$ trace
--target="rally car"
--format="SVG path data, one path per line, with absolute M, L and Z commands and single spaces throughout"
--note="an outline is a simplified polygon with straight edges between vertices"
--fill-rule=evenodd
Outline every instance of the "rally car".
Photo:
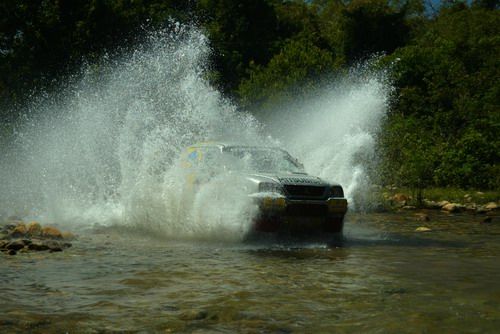
M 287 231 L 295 233 L 312 233 L 317 232 L 342 233 L 344 217 L 347 211 L 347 202 L 341 185 L 324 181 L 318 177 L 308 175 L 304 170 L 303 165 L 286 151 L 279 148 L 208 142 L 196 144 L 187 148 L 181 157 L 181 165 L 187 172 L 187 182 L 193 186 L 207 181 L 207 179 L 218 173 L 231 173 L 239 175 L 246 182 L 243 191 L 247 192 L 250 199 L 255 202 L 258 207 L 258 213 L 253 220 L 253 230 L 257 232 L 274 232 Z

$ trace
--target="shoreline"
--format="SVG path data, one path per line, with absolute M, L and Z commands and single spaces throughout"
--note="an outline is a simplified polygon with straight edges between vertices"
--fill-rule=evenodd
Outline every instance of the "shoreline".
M 500 209 L 500 192 L 494 191 L 481 191 L 447 188 L 437 188 L 423 189 L 419 195 L 417 191 L 403 188 L 390 187 L 375 191 L 373 202 L 376 204 L 375 212 L 397 212 L 401 210 L 437 210 L 449 213 L 460 213 L 485 214 L 492 213 Z M 416 199 L 420 196 L 420 200 Z

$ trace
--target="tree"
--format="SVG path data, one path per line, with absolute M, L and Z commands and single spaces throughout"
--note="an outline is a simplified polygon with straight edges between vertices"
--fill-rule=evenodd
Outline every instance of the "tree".
M 433 176 L 433 185 L 468 187 L 498 187 L 500 176 L 498 170 L 499 152 L 500 142 L 497 135 L 500 131 L 500 116 L 498 112 L 498 102 L 500 98 L 500 71 L 497 58 L 500 53 L 500 17 L 498 11 L 491 11 L 478 8 L 455 8 L 442 10 L 439 16 L 409 45 L 399 49 L 387 59 L 395 62 L 394 70 L 395 82 L 398 92 L 391 117 L 402 116 L 401 123 L 406 119 L 418 119 L 421 125 L 429 129 L 427 135 L 432 140 L 429 145 L 438 148 L 433 154 L 437 159 Z M 411 169 L 411 161 L 403 162 L 403 168 Z M 386 131 L 391 132 L 393 125 L 388 124 Z M 413 129 L 416 136 L 418 129 Z
M 0 80 L 0 106 L 5 114 L 8 107 L 22 102 L 34 88 L 46 88 L 59 78 L 79 68 L 84 61 L 96 61 L 106 53 L 133 46 L 140 27 L 147 25 L 158 27 L 165 23 L 169 17 L 186 17 L 193 8 L 193 1 L 171 0 L 167 1 L 155 0 L 132 1 L 80 0 L 70 1 L 42 0 L 31 0 L 23 1 L 5 0 L 0 5 L 0 69 L 2 73 Z M 16 117 L 12 113 L 8 115 L 0 115 L 3 119 Z
M 246 76 L 246 71 L 250 63 L 257 64 L 266 64 L 272 56 L 272 44 L 276 36 L 277 23 L 274 9 L 266 0 L 245 0 L 241 1 L 221 0 L 204 0 L 199 2 L 197 10 L 204 25 L 207 29 L 214 52 L 214 68 L 219 72 L 221 79 L 216 83 L 225 93 L 231 93 L 237 86 L 240 80 Z
M 381 0 L 357 0 L 349 3 L 344 10 L 344 47 L 346 58 L 352 61 L 368 57 L 375 53 L 391 53 L 397 48 L 404 45 L 408 40 L 410 33 L 410 28 L 406 19 L 406 6 L 399 8 L 391 6 L 385 1 Z
M 311 88 L 318 82 L 318 78 L 334 70 L 334 61 L 332 56 L 329 52 L 318 47 L 306 35 L 301 38 L 293 39 L 288 41 L 280 52 L 272 58 L 267 66 L 252 65 L 249 79 L 243 80 L 239 87 L 238 91 L 242 104 L 247 107 L 252 106 L 275 103 L 287 98 L 299 96 L 307 92 L 307 88 Z

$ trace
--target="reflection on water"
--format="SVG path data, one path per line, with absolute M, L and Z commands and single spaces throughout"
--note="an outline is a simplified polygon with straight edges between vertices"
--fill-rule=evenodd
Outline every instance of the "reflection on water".
M 371 215 L 350 215 L 346 227 L 345 237 L 332 243 L 265 240 L 261 243 L 190 243 L 133 235 L 122 230 L 109 230 L 84 234 L 73 248 L 61 253 L 19 254 L 15 256 L 1 255 L 0 269 L 1 273 L 0 330 L 4 332 L 58 333 L 63 331 L 88 333 L 120 331 L 171 332 L 247 332 L 251 333 L 332 332 L 466 332 L 495 333 L 500 327 L 499 244 L 500 224 L 479 224 L 480 219 L 469 215 L 453 216 L 434 214 L 429 222 L 418 222 L 412 214 Z M 432 233 L 414 233 L 415 228 L 422 225 L 432 228 Z

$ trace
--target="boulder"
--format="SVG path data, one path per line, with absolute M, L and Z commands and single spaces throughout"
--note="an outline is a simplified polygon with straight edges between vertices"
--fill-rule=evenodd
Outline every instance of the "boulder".
M 465 205 L 465 209 L 468 211 L 476 211 L 478 207 L 477 206 L 475 203 L 468 203 Z
M 406 205 L 402 207 L 402 209 L 407 210 L 414 210 L 417 208 L 414 206 Z
M 69 232 L 61 233 L 61 231 L 55 227 L 49 226 L 42 227 L 39 223 L 35 221 L 25 224 L 22 222 L 18 221 L 16 222 L 9 222 L 4 226 L 0 232 L 0 249 L 5 252 L 11 254 L 17 254 L 18 252 L 41 251 L 59 252 L 72 246 L 68 241 L 74 239 L 75 235 Z
M 49 248 L 50 252 L 59 252 L 63 250 L 63 245 L 59 242 L 55 240 L 48 240 L 43 243 Z
M 33 251 L 41 251 L 60 252 L 73 245 L 68 241 L 76 238 L 74 234 L 70 232 L 66 232 L 62 233 L 59 229 L 51 226 L 42 227 L 39 222 L 33 221 L 27 224 L 18 221 L 16 222 L 10 222 L 3 226 L 0 231 L 0 250 L 6 253 L 14 255 L 20 252 L 21 253 Z
M 488 212 L 490 210 L 488 210 L 483 206 L 477 206 L 476 210 L 475 212 L 479 214 L 483 214 Z
M 27 231 L 27 229 L 24 223 L 19 223 L 11 231 L 10 234 L 11 237 L 16 238 L 24 237 L 26 235 Z
M 484 207 L 485 209 L 489 211 L 493 210 L 497 210 L 498 208 L 498 204 L 494 202 L 491 202 L 487 203 Z
M 54 227 L 46 226 L 41 229 L 41 233 L 40 235 L 45 238 L 52 239 L 62 239 L 62 234 L 58 229 Z
M 42 251 L 49 250 L 49 246 L 47 245 L 43 242 L 39 240 L 32 242 L 28 247 L 29 250 L 38 251 Z
M 432 231 L 431 229 L 427 227 L 421 226 L 422 227 L 417 227 L 415 230 L 415 232 L 428 232 Z
M 32 221 L 26 225 L 27 230 L 27 234 L 28 234 L 33 237 L 40 236 L 42 231 L 42 227 L 41 226 L 38 222 L 34 221 Z
M 445 200 L 443 201 L 441 201 L 437 203 L 440 208 L 442 208 L 446 205 L 450 204 L 450 202 Z
M 448 203 L 441 208 L 442 210 L 450 213 L 457 212 L 461 211 L 464 207 L 463 205 L 455 203 Z
M 392 198 L 393 201 L 398 202 L 402 202 L 406 203 L 410 198 L 408 195 L 401 193 L 396 193 Z
M 77 237 L 72 233 L 67 231 L 63 232 L 62 233 L 62 238 L 66 240 L 73 240 Z
M 8 250 L 14 250 L 16 251 L 21 249 L 25 247 L 25 243 L 24 240 L 18 239 L 19 240 L 14 240 L 8 243 L 5 247 Z
M 2 231 L 6 233 L 10 234 L 13 229 L 15 229 L 18 224 L 22 222 L 13 223 L 15 222 L 9 222 L 5 224 L 4 224 L 2 228 Z

